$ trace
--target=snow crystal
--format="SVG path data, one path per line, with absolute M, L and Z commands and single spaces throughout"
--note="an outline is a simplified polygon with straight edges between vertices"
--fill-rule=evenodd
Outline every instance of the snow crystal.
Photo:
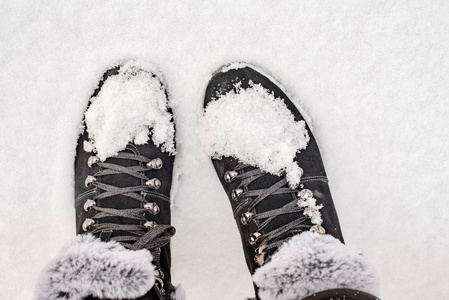
M 250 88 L 244 90 L 238 86 L 232 91 L 209 103 L 200 122 L 202 144 L 207 154 L 215 158 L 220 158 L 224 156 L 232 156 L 244 163 L 256 166 L 265 171 L 278 176 L 285 171 L 290 187 L 295 187 L 299 184 L 302 171 L 294 160 L 298 151 L 306 148 L 309 138 L 304 121 L 295 121 L 292 112 L 288 109 L 283 100 L 275 96 L 259 84 L 252 84 Z
M 161 146 L 162 150 L 171 154 L 175 154 L 174 141 L 174 125 L 171 121 L 171 115 L 167 110 L 167 99 L 165 89 L 151 67 L 146 63 L 134 60 L 130 60 L 122 65 L 117 75 L 108 77 L 97 96 L 92 98 L 90 106 L 85 113 L 85 121 L 89 137 L 92 141 L 98 156 L 102 160 L 115 155 L 126 147 L 129 142 L 137 144 L 146 144 L 149 140 L 150 133 L 155 146 Z
M 299 199 L 297 204 L 300 208 L 304 208 L 304 210 L 303 215 L 310 218 L 312 223 L 313 224 L 317 225 L 321 225 L 323 221 L 321 217 L 321 214 L 320 209 L 323 208 L 323 204 L 317 205 L 316 203 L 316 199 L 312 197 L 305 199 Z
M 94 149 L 94 147 L 90 141 L 84 141 L 83 144 L 83 148 L 85 152 L 92 152 Z

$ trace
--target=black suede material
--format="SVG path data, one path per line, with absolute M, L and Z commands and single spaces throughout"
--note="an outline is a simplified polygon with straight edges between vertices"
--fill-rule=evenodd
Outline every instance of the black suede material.
M 317 143 L 310 129 L 306 124 L 310 140 L 306 149 L 296 154 L 295 160 L 304 172 L 298 190 L 305 188 L 311 190 L 317 200 L 317 204 L 325 205 L 321 210 L 323 221 L 322 225 L 328 233 L 343 242 L 343 238 L 338 219 L 329 188 L 326 174 Z M 205 94 L 204 107 L 206 108 L 209 102 L 216 100 L 222 95 L 236 89 L 234 84 L 239 84 L 241 89 L 251 88 L 251 84 L 260 84 L 277 98 L 283 99 L 287 107 L 293 114 L 296 121 L 305 120 L 285 93 L 272 81 L 250 67 L 244 67 L 239 69 L 231 69 L 223 72 L 220 70 L 216 72 L 210 81 Z M 259 266 L 254 260 L 254 257 L 258 244 L 250 245 L 248 241 L 249 236 L 256 231 L 257 225 L 254 220 L 245 226 L 240 221 L 241 215 L 248 211 L 249 202 L 243 197 L 237 201 L 232 200 L 231 194 L 233 189 L 237 188 L 240 183 L 239 179 L 227 184 L 224 178 L 225 172 L 233 169 L 239 163 L 237 159 L 232 157 L 224 157 L 220 159 L 212 159 L 216 172 L 230 201 L 238 229 L 240 233 L 247 265 L 252 275 Z M 295 192 L 290 194 L 278 195 L 271 195 L 256 206 L 255 212 L 260 213 L 281 207 L 295 199 Z M 288 223 L 298 218 L 302 217 L 302 213 L 294 213 L 277 217 L 261 232 L 263 234 Z M 248 185 L 248 189 L 252 190 L 267 188 L 280 180 L 278 176 L 267 174 Z M 288 234 L 293 235 L 299 233 L 295 231 Z M 309 218 L 305 224 L 311 225 Z
M 149 212 L 145 213 L 145 218 L 149 221 L 154 221 L 159 224 L 171 225 L 170 200 L 170 192 L 172 184 L 172 174 L 173 170 L 174 156 L 162 152 L 160 148 L 155 146 L 150 139 L 148 144 L 142 145 L 129 144 L 124 152 L 132 153 L 142 155 L 148 157 L 149 159 L 158 158 L 162 159 L 163 165 L 161 169 L 157 170 L 151 170 L 144 172 L 147 177 L 152 178 L 158 178 L 161 182 L 161 187 L 156 191 L 149 189 L 148 194 L 144 197 L 150 202 L 155 202 L 160 208 L 159 214 L 153 215 Z M 96 188 L 90 187 L 85 187 L 84 181 L 88 175 L 94 175 L 100 168 L 96 165 L 89 169 L 87 162 L 89 157 L 96 154 L 84 151 L 83 143 L 88 140 L 88 135 L 86 130 L 79 138 L 76 151 L 75 166 L 75 190 L 76 230 L 76 234 L 83 234 L 87 233 L 82 229 L 82 224 L 86 218 L 91 218 L 98 212 L 92 209 L 86 212 L 83 208 L 85 201 L 94 197 L 103 191 Z M 144 296 L 138 299 L 152 300 L 167 299 L 172 289 L 170 267 L 171 263 L 170 248 L 170 244 L 161 248 L 160 268 L 164 274 L 164 288 L 166 291 L 166 297 L 159 297 L 156 287 L 152 289 Z M 136 200 L 120 195 L 119 195 L 96 201 L 98 206 L 119 209 L 142 207 L 144 205 Z M 125 174 L 118 174 L 99 177 L 97 181 L 107 184 L 121 187 L 141 185 L 143 183 L 141 179 Z M 141 224 L 141 221 L 127 218 L 117 217 L 111 217 L 102 219 L 95 221 L 98 223 L 133 224 Z M 124 166 L 139 165 L 139 162 L 125 159 L 111 158 L 106 159 L 106 162 L 117 164 Z M 95 97 L 100 90 L 104 82 L 109 76 L 113 76 L 117 74 L 120 67 L 117 67 L 106 72 L 92 96 Z M 108 240 L 113 237 L 119 235 L 123 235 L 123 232 L 110 231 L 102 233 L 96 236 L 104 240 Z M 85 299 L 98 299 L 93 297 L 89 297 Z M 170 109 L 167 110 L 171 113 Z

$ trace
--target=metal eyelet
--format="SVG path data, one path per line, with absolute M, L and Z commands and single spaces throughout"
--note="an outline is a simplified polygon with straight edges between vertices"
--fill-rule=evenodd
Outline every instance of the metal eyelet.
M 251 220 L 254 215 L 254 214 L 250 212 L 245 212 L 247 213 L 243 213 L 241 217 L 241 223 L 244 225 L 248 225 L 248 224 Z
M 314 232 L 316 232 L 320 234 L 325 234 L 326 232 L 324 228 L 320 225 L 316 225 L 312 226 L 309 230 L 309 231 Z
M 164 296 L 165 296 L 166 292 L 164 288 L 163 289 L 164 285 L 164 284 L 162 279 L 158 277 L 155 277 L 156 281 L 155 283 L 157 286 L 161 295 Z
M 94 176 L 90 175 L 88 175 L 85 181 L 85 185 L 86 187 L 90 187 L 94 182 L 97 182 L 97 180 Z
M 90 156 L 88 159 L 87 164 L 89 168 L 91 168 L 97 163 L 101 160 L 100 159 L 98 156 Z
M 153 221 L 147 221 L 142 225 L 147 228 L 152 228 L 156 227 L 157 223 Z
M 90 218 L 89 218 L 85 219 L 85 220 L 82 225 L 82 229 L 85 231 L 88 231 L 89 227 L 94 224 L 95 224 L 95 220 Z
M 163 165 L 163 163 L 161 159 L 159 158 L 154 158 L 156 159 L 152 159 L 150 162 L 146 163 L 146 167 L 151 170 L 152 169 L 161 169 Z
M 256 244 L 258 240 L 262 234 L 258 232 L 254 232 L 256 233 L 251 234 L 248 240 L 251 245 L 252 245 Z
M 155 270 L 155 276 L 163 279 L 164 278 L 164 274 L 161 269 L 160 270 L 159 268 Z
M 311 190 L 307 189 L 304 189 L 300 191 L 297 194 L 297 196 L 299 199 L 306 200 L 313 197 L 313 192 Z
M 83 207 L 85 211 L 89 211 L 92 207 L 96 205 L 96 202 L 94 200 L 88 199 L 87 200 L 84 205 Z
M 266 254 L 265 249 L 267 248 L 266 244 L 263 244 L 256 248 L 255 251 L 256 255 L 254 257 L 254 261 L 260 266 L 262 266 L 265 262 L 265 256 Z
M 159 268 L 155 270 L 155 274 L 156 284 L 159 289 L 160 292 L 163 297 L 165 294 L 163 278 L 164 280 L 164 273 Z
M 225 175 L 224 176 L 225 181 L 229 183 L 233 181 L 238 174 L 238 172 L 234 171 L 226 171 Z
M 164 285 L 163 280 L 161 278 L 157 277 L 155 278 L 157 282 L 158 284 L 159 282 L 159 288 L 161 288 L 162 289 Z
M 153 178 L 151 179 L 146 181 L 145 184 L 146 185 L 150 187 L 152 189 L 157 190 L 159 189 L 161 185 L 161 181 L 157 178 Z
M 240 197 L 243 192 L 243 189 L 236 189 L 232 190 L 231 196 L 234 201 L 238 201 Z
M 265 261 L 265 259 L 266 253 L 264 251 L 258 250 L 262 247 L 260 247 L 256 249 L 256 255 L 254 257 L 254 261 L 260 266 L 264 265 Z
M 146 203 L 144 204 L 144 208 L 150 212 L 151 214 L 156 215 L 160 212 L 160 208 L 159 207 L 156 203 L 152 202 L 148 203 Z
M 264 257 L 265 255 L 263 254 L 261 255 L 255 255 L 254 258 L 254 262 L 257 263 L 258 266 L 262 266 L 264 263 Z
M 301 179 L 302 175 L 303 177 L 304 171 L 300 166 L 299 169 L 300 175 L 299 175 Z

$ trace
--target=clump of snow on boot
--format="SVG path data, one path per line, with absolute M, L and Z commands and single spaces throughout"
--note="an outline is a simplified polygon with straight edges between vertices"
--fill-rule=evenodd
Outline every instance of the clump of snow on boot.
M 250 88 L 244 89 L 236 85 L 234 90 L 209 103 L 205 110 L 204 116 L 200 119 L 201 137 L 202 143 L 207 154 L 218 159 L 224 156 L 233 156 L 243 163 L 252 165 L 272 174 L 279 175 L 285 171 L 289 185 L 293 188 L 300 184 L 301 170 L 294 159 L 298 151 L 306 148 L 309 138 L 304 121 L 295 121 L 292 113 L 281 98 L 277 98 L 260 84 L 251 84 Z
M 92 147 L 85 147 L 86 150 L 94 150 L 102 161 L 109 157 L 113 156 L 124 149 L 130 141 L 140 145 L 148 143 L 150 134 L 153 142 L 157 146 L 161 146 L 162 150 L 171 154 L 175 154 L 174 139 L 174 125 L 171 120 L 172 116 L 167 110 L 168 102 L 165 89 L 160 80 L 149 65 L 142 61 L 130 60 L 121 66 L 118 74 L 107 78 L 96 97 L 91 98 L 91 103 L 85 114 L 86 129 L 92 142 Z

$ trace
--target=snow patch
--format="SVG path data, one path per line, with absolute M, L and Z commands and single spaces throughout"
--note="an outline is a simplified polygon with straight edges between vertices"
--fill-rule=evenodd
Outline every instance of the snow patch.
M 237 158 L 243 163 L 252 165 L 272 174 L 279 175 L 284 171 L 289 184 L 293 189 L 299 184 L 302 171 L 294 160 L 297 152 L 307 146 L 309 138 L 304 121 L 295 121 L 292 113 L 281 98 L 277 98 L 260 84 L 251 84 L 251 88 L 243 89 L 236 85 L 234 90 L 225 95 L 220 96 L 217 100 L 209 103 L 199 123 L 201 130 L 201 141 L 207 154 L 218 159 L 224 156 L 231 156 Z
M 152 70 L 151 66 L 144 62 L 135 60 L 130 60 L 121 66 L 118 74 L 107 78 L 96 97 L 91 98 L 91 103 L 85 114 L 86 129 L 99 158 L 103 161 L 107 158 L 115 155 L 125 149 L 126 145 L 130 142 L 140 145 L 148 143 L 150 134 L 154 145 L 161 146 L 162 150 L 171 154 L 175 154 L 174 139 L 174 126 L 171 114 L 167 111 L 168 101 L 165 89 L 160 79 Z
M 83 144 L 83 150 L 86 152 L 92 152 L 94 151 L 94 147 L 92 143 L 89 141 L 84 141 Z
M 323 221 L 321 215 L 320 209 L 324 208 L 323 207 L 323 204 L 317 205 L 316 203 L 316 199 L 312 197 L 305 199 L 299 199 L 297 203 L 300 208 L 304 208 L 304 210 L 303 215 L 311 219 L 311 223 L 317 225 L 321 225 Z

